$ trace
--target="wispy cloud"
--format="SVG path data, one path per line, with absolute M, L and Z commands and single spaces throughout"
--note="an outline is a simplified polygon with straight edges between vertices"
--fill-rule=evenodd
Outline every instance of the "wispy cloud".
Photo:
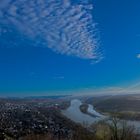
M 96 25 L 93 18 L 93 3 L 87 0 L 86 2 L 82 1 L 72 3 L 72 0 L 13 0 L 0 0 L 0 22 L 5 22 L 9 24 L 12 24 L 18 28 L 22 32 L 31 37 L 36 38 L 34 39 L 40 38 L 47 47 L 56 52 L 62 54 L 79 57 L 79 58 L 96 60 L 102 58 L 101 53 L 98 47 L 99 47 Z
M 139 60 L 140 58 L 140 54 L 137 54 L 136 58 L 137 57 Z
M 55 80 L 61 80 L 65 78 L 64 76 L 56 76 L 52 78 Z
M 122 87 L 117 86 L 107 87 L 109 86 L 105 87 L 99 88 L 94 87 L 84 88 L 74 91 L 72 91 L 72 95 L 73 93 L 76 97 L 77 95 L 79 96 L 84 95 L 82 96 L 92 95 L 90 96 L 96 95 L 100 95 L 98 96 L 103 95 L 113 95 L 111 96 L 116 95 L 121 95 L 136 94 L 140 94 L 140 82 L 138 82 L 134 84 L 127 86 L 129 85 L 125 86 L 120 86 Z
M 118 87 L 106 87 L 98 91 L 101 91 L 101 93 L 109 93 L 113 95 L 114 94 L 140 94 L 140 82 L 137 82 L 126 86 Z

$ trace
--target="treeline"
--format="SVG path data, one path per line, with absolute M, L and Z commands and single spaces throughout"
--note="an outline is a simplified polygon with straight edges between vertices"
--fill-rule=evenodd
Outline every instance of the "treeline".
M 126 121 L 119 120 L 118 118 L 114 117 L 112 119 L 104 121 L 101 121 L 96 124 L 93 125 L 89 128 L 81 127 L 76 128 L 73 132 L 71 136 L 69 136 L 66 138 L 60 137 L 62 136 L 57 137 L 50 134 L 44 135 L 31 135 L 21 140 L 140 140 L 140 134 L 139 136 L 134 126 L 132 126 L 128 125 Z

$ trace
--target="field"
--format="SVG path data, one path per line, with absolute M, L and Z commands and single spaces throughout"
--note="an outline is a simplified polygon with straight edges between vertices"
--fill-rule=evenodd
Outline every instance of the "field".
M 104 96 L 93 97 L 87 98 L 85 102 L 93 105 L 97 111 L 101 112 L 105 114 L 115 115 L 120 118 L 131 120 L 140 120 L 140 95 L 118 95 L 114 96 Z

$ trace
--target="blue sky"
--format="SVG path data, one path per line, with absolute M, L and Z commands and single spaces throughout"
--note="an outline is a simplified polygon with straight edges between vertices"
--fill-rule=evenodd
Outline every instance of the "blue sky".
M 139 88 L 140 74 L 140 13 L 140 0 L 95 0 L 83 1 L 61 0 L 57 2 L 54 0 L 50 0 L 47 2 L 44 0 L 40 3 L 35 2 L 35 0 L 30 0 L 29 4 L 27 0 L 22 1 L 22 5 L 18 0 L 1 0 L 0 9 L 0 96 L 7 95 L 7 96 L 16 95 L 45 95 L 68 91 L 76 94 L 76 91 L 88 90 L 94 92 L 94 90 L 104 90 L 106 91 L 111 89 L 111 92 L 120 90 L 127 92 L 132 87 L 133 91 Z

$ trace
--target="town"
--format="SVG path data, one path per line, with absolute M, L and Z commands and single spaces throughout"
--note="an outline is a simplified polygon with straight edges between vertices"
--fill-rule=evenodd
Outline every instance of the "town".
M 55 137 L 67 137 L 67 138 L 71 136 L 73 131 L 76 124 L 69 120 L 60 113 L 61 109 L 63 108 L 63 104 L 64 102 L 57 100 L 57 104 L 54 100 L 52 101 L 48 99 L 38 99 L 40 100 L 32 99 L 0 99 L 0 139 L 5 139 L 3 138 L 8 137 L 16 139 L 35 133 L 36 134 L 45 134 L 49 133 Z

